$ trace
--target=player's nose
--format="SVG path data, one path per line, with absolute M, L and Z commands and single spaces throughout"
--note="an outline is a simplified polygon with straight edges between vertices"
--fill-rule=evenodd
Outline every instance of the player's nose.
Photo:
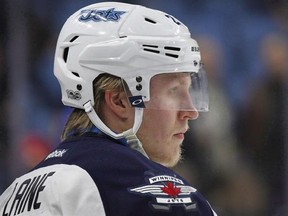
M 180 119 L 185 120 L 196 120 L 199 116 L 199 112 L 196 110 L 188 110 L 186 111 L 180 111 L 179 114 Z

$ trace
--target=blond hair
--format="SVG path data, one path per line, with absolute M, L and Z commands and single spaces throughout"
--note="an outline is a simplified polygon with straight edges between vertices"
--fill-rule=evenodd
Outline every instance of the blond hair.
M 101 120 L 101 106 L 104 101 L 105 91 L 108 90 L 113 90 L 121 92 L 125 90 L 122 83 L 121 78 L 108 74 L 101 74 L 94 80 L 93 84 L 94 102 L 95 100 L 94 109 L 99 116 Z M 81 109 L 75 108 L 69 116 L 62 133 L 61 138 L 62 141 L 66 139 L 72 134 L 75 136 L 77 136 L 81 135 L 90 129 L 93 125 L 93 124 L 88 117 L 88 116 L 85 112 L 85 110 Z

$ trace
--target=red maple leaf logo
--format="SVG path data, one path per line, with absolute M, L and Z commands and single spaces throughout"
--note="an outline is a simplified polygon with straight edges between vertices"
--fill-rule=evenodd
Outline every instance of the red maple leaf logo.
M 173 198 L 177 197 L 181 190 L 180 189 L 180 188 L 175 187 L 175 185 L 171 182 L 167 182 L 165 186 L 162 189 L 163 192 L 167 194 L 171 197 L 175 197 Z

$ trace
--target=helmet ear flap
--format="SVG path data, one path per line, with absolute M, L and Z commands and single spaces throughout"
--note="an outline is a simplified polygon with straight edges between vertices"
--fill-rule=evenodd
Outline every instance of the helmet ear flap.
M 81 69 L 78 65 L 78 62 L 74 60 L 79 56 L 74 54 L 79 52 L 82 48 L 81 45 L 81 36 L 77 35 L 71 35 L 66 38 L 72 38 L 66 42 L 65 40 L 61 43 L 58 41 L 54 62 L 54 74 L 60 83 L 62 96 L 62 100 L 63 104 L 72 107 L 83 109 L 83 104 L 90 100 L 92 104 L 94 104 L 93 91 L 93 83 L 89 81 L 94 79 L 95 73 L 82 73 Z

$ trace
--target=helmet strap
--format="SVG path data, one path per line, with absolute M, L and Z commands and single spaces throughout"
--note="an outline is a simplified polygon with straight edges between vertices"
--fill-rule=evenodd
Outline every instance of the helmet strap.
M 142 122 L 143 113 L 143 109 L 141 108 L 135 108 L 135 114 L 134 123 L 133 127 L 121 133 L 117 134 L 107 127 L 99 117 L 95 111 L 90 100 L 88 102 L 84 104 L 84 108 L 89 118 L 96 127 L 104 133 L 111 137 L 115 139 L 119 139 L 124 138 L 128 141 L 127 142 L 131 148 L 136 150 L 140 152 L 145 156 L 148 158 L 148 157 L 142 146 L 142 144 L 138 138 L 137 138 L 136 134 Z

